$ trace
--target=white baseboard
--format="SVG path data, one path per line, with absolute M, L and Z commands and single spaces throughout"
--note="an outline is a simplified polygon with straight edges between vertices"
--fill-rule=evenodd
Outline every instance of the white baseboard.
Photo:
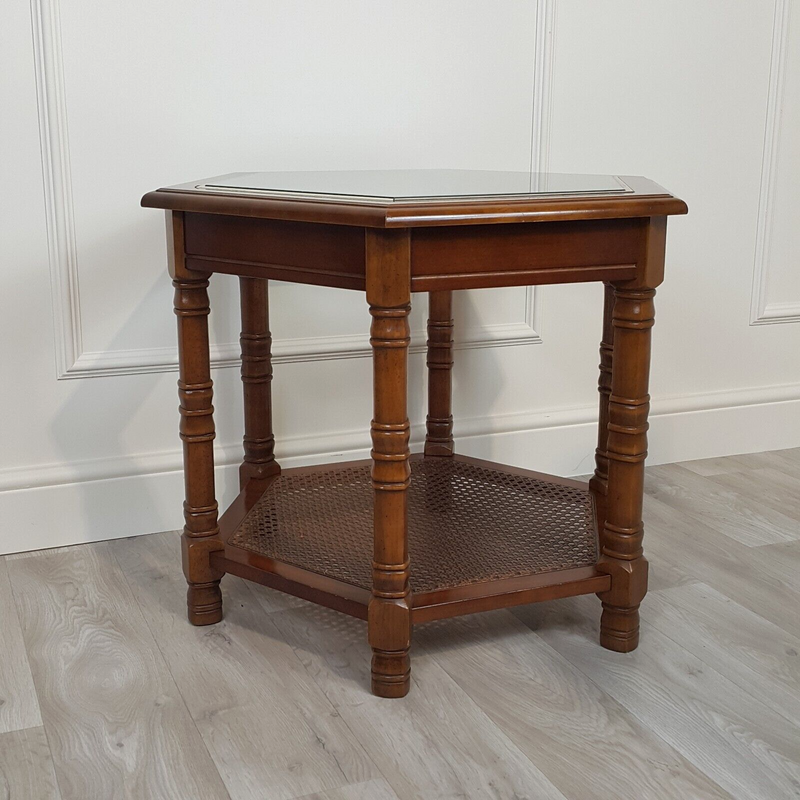
M 0 471 L 0 516 L 4 521 L 0 554 L 116 538 L 180 527 L 183 485 L 179 451 Z M 651 418 L 649 465 L 800 446 L 800 385 L 786 385 L 653 400 Z M 575 475 L 591 471 L 595 443 L 596 409 L 582 408 L 470 419 L 455 422 L 459 452 L 554 474 Z M 369 457 L 367 431 L 350 431 L 318 437 L 294 438 L 278 448 L 283 467 Z M 218 498 L 223 509 L 236 495 L 239 443 L 218 448 Z M 422 426 L 412 429 L 412 449 L 420 449 Z

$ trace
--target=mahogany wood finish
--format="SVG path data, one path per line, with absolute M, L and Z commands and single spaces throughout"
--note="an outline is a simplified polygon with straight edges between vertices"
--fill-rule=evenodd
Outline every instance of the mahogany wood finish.
M 374 502 L 374 545 L 372 597 L 368 608 L 368 633 L 373 652 L 372 663 L 372 693 L 385 697 L 401 697 L 408 693 L 410 682 L 411 593 L 409 583 L 409 559 L 407 541 L 407 490 L 410 481 L 409 452 L 410 424 L 407 415 L 407 365 L 410 334 L 408 318 L 410 311 L 410 252 L 408 231 L 368 231 L 366 240 L 367 262 L 367 299 L 372 317 L 370 336 L 374 366 L 374 416 L 371 424 Z
M 601 645 L 619 652 L 629 652 L 637 647 L 639 639 L 639 606 L 647 591 L 648 565 L 642 550 L 643 533 L 642 510 L 644 486 L 644 463 L 646 458 L 649 403 L 648 395 L 651 330 L 654 324 L 654 291 L 663 280 L 666 231 L 666 218 L 656 218 L 649 226 L 645 253 L 637 278 L 630 282 L 615 284 L 612 319 L 613 363 L 608 410 L 606 455 L 608 468 L 605 520 L 601 535 L 601 557 L 597 568 L 613 577 L 611 589 L 599 595 L 603 604 L 601 623 Z
M 261 479 L 279 473 L 280 469 L 274 457 L 274 438 L 272 421 L 271 386 L 273 375 L 271 361 L 271 336 L 269 328 L 268 293 L 268 283 L 265 279 L 239 277 L 242 330 L 240 338 L 242 357 L 241 377 L 243 384 L 244 412 L 244 460 L 240 468 L 240 489 L 252 478 Z
M 625 195 L 504 197 L 456 200 L 427 200 L 386 205 L 367 201 L 357 202 L 322 201 L 314 199 L 258 197 L 196 190 L 196 183 L 161 188 L 142 197 L 142 206 L 233 217 L 306 222 L 348 226 L 355 228 L 418 228 L 436 226 L 486 225 L 551 221 L 645 218 L 687 213 L 687 205 L 653 181 L 639 176 L 620 176 L 634 193 Z
M 635 276 L 647 221 L 641 219 L 551 222 L 494 225 L 422 228 L 412 233 L 412 291 L 420 291 L 459 288 L 478 288 L 631 278 Z
M 603 330 L 600 348 L 600 357 L 598 387 L 599 395 L 598 443 L 595 454 L 596 468 L 589 485 L 595 496 L 598 530 L 602 531 L 605 523 L 605 512 L 608 483 L 608 458 L 606 453 L 608 437 L 608 407 L 611 389 L 613 358 L 613 324 L 612 320 L 615 292 L 612 284 L 606 283 L 604 294 Z
M 219 583 L 224 573 L 210 564 L 210 553 L 223 548 L 217 521 L 218 506 L 215 497 L 213 441 L 215 437 L 212 400 L 213 388 L 210 372 L 208 329 L 209 302 L 207 293 L 208 273 L 187 270 L 183 258 L 183 214 L 172 215 L 172 226 L 168 225 L 170 270 L 175 290 L 174 309 L 178 319 L 180 426 L 180 435 L 183 442 L 185 489 L 184 513 L 185 523 L 182 539 L 183 568 L 188 584 L 187 600 L 189 621 L 197 626 L 217 623 L 222 617 L 222 600 Z
M 212 624 L 223 616 L 219 582 L 226 571 L 366 620 L 372 651 L 372 692 L 385 697 L 401 697 L 409 691 L 412 623 L 580 594 L 597 593 L 602 602 L 601 645 L 624 653 L 637 647 L 639 632 L 638 609 L 647 587 L 647 563 L 643 555 L 642 498 L 647 425 L 650 334 L 654 319 L 653 296 L 663 278 L 666 215 L 687 213 L 685 204 L 645 178 L 624 178 L 633 191 L 622 196 L 505 197 L 393 203 L 266 197 L 195 191 L 192 184 L 151 192 L 142 205 L 167 209 L 179 341 L 181 418 L 186 488 L 183 564 L 188 584 L 189 620 L 195 624 Z M 598 558 L 535 574 L 493 577 L 412 594 L 414 553 L 408 547 L 408 492 L 416 458 L 431 467 L 471 460 L 454 454 L 452 422 L 452 292 L 457 289 L 600 280 L 606 284 L 599 385 L 600 401 L 596 469 L 588 487 L 551 476 L 535 476 L 563 495 L 588 490 L 593 495 L 599 540 Z M 328 465 L 281 472 L 273 455 L 268 278 L 365 291 L 370 310 L 374 373 L 371 475 L 373 494 L 372 590 L 315 572 L 308 564 L 282 562 L 232 542 L 266 491 L 295 474 L 333 469 Z M 208 277 L 215 272 L 240 276 L 245 430 L 240 494 L 218 522 L 213 469 L 214 429 L 208 339 Z M 428 334 L 429 403 L 424 456 L 410 458 L 407 383 L 410 299 L 413 291 L 430 291 Z M 488 465 L 511 475 L 529 473 L 498 465 Z M 438 513 L 450 513 L 437 488 Z M 459 502 L 453 489 L 449 502 Z
M 426 422 L 426 436 L 424 450 L 425 456 L 452 456 L 454 452 L 452 401 L 453 333 L 454 322 L 452 316 L 452 291 L 442 291 L 429 293 L 429 317 L 427 327 L 428 411 Z
M 414 623 L 419 623 L 530 603 L 594 593 L 606 590 L 610 587 L 610 578 L 593 567 L 582 567 L 572 569 L 512 578 L 438 591 L 415 596 L 412 618 Z
M 411 288 L 412 292 L 540 284 L 632 279 L 636 274 L 647 227 L 647 219 L 626 218 L 555 222 L 423 227 L 410 231 Z M 210 214 L 186 214 L 186 265 L 190 270 L 223 273 L 359 290 L 366 288 L 365 235 L 369 229 L 330 225 L 230 217 Z
M 218 272 L 310 284 L 365 290 L 365 229 L 320 224 L 244 218 L 207 214 L 188 214 L 186 220 L 185 241 L 187 266 L 192 269 Z

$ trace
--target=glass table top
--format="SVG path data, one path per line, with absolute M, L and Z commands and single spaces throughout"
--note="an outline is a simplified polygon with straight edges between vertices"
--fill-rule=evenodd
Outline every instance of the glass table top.
M 235 173 L 177 187 L 182 190 L 240 195 L 302 199 L 334 199 L 338 201 L 385 203 L 390 204 L 407 202 L 461 200 L 510 197 L 621 195 L 634 191 L 617 176 L 466 170 L 377 170 L 373 171 L 316 171 Z

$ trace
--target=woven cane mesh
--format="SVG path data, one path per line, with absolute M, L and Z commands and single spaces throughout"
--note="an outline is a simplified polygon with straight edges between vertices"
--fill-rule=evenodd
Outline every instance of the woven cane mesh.
M 408 495 L 409 511 L 408 532 L 412 590 L 424 592 L 480 582 L 596 564 L 597 546 L 591 495 L 586 491 L 449 458 L 412 460 L 412 479 Z M 368 464 L 306 473 L 288 473 L 276 478 L 228 542 L 232 545 L 367 589 L 371 587 L 373 493 Z

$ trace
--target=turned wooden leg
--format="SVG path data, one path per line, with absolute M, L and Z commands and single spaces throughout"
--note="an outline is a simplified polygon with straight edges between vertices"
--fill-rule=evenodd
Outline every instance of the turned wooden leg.
M 244 487 L 250 479 L 262 479 L 281 472 L 274 456 L 274 438 L 272 420 L 271 391 L 272 374 L 268 302 L 268 283 L 266 279 L 239 277 L 242 330 L 240 338 L 242 357 L 241 377 L 243 384 L 244 412 L 244 460 L 239 469 L 240 489 Z
M 182 539 L 182 556 L 184 573 L 188 582 L 188 616 L 191 623 L 197 625 L 214 624 L 222 618 L 222 601 L 220 589 L 221 572 L 211 567 L 210 553 L 223 548 L 217 522 L 218 508 L 215 496 L 213 443 L 215 436 L 213 414 L 208 335 L 208 316 L 210 312 L 207 288 L 209 274 L 190 271 L 184 268 L 182 254 L 183 228 L 181 215 L 173 214 L 174 252 L 170 265 L 175 291 L 175 313 L 178 319 L 180 430 L 183 446 L 185 489 L 184 515 L 185 523 Z
M 427 325 L 428 410 L 424 451 L 424 456 L 452 456 L 454 452 L 452 404 L 453 332 L 454 323 L 452 316 L 452 291 L 429 292 L 429 317 Z
M 646 255 L 636 280 L 616 285 L 612 318 L 613 330 L 613 369 L 608 408 L 608 434 L 606 452 L 608 464 L 606 514 L 600 541 L 602 554 L 597 568 L 611 576 L 611 589 L 599 594 L 603 607 L 601 622 L 601 645 L 614 651 L 628 652 L 637 648 L 639 637 L 639 606 L 647 591 L 648 564 L 643 555 L 643 528 L 642 515 L 649 404 L 648 395 L 651 330 L 654 324 L 654 305 L 655 287 L 662 281 L 666 218 L 655 218 L 650 222 Z
M 608 407 L 611 390 L 613 355 L 613 326 L 612 317 L 614 306 L 614 287 L 606 283 L 604 299 L 603 332 L 600 347 L 600 357 L 598 387 L 599 397 L 598 442 L 595 454 L 596 468 L 589 484 L 594 496 L 598 531 L 602 532 L 606 516 L 606 501 L 608 485 L 608 460 L 607 453 L 608 431 Z
M 381 697 L 401 697 L 407 694 L 410 684 L 411 601 L 407 539 L 407 491 L 410 481 L 409 450 L 409 421 L 407 415 L 407 360 L 410 337 L 408 317 L 410 310 L 409 240 L 407 232 L 375 229 L 367 232 L 367 296 L 372 317 L 371 336 L 374 371 L 374 415 L 371 426 L 373 449 L 372 483 L 374 491 L 374 543 L 372 596 L 368 608 L 368 633 L 372 651 L 372 692 Z

